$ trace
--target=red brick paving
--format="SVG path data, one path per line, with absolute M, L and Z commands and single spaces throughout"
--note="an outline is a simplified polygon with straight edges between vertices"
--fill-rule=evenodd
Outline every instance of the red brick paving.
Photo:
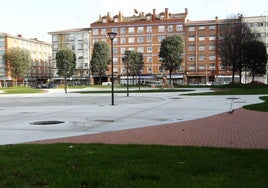
M 243 148 L 268 149 L 268 112 L 260 112 L 247 110 L 240 108 L 235 110 L 232 114 L 228 113 L 224 113 L 204 118 L 182 122 L 139 128 L 117 131 L 102 133 L 85 135 L 39 141 L 34 143 L 94 143 L 117 144 L 154 144 L 161 145 L 184 146 L 201 146 L 216 147 L 239 148 Z

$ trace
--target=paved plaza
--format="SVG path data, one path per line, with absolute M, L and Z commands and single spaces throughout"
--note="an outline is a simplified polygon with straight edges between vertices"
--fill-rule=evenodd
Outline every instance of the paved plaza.
M 0 94 L 0 145 L 34 142 L 39 143 L 70 142 L 83 143 L 82 138 L 84 139 L 84 143 L 137 143 L 142 144 L 140 141 L 144 140 L 144 144 L 188 145 L 200 145 L 201 142 L 193 135 L 195 131 L 185 132 L 195 128 L 203 135 L 203 139 L 208 138 L 215 128 L 231 118 L 241 129 L 241 113 L 246 115 L 242 124 L 251 113 L 251 120 L 254 115 L 253 111 L 247 111 L 240 108 L 245 105 L 261 102 L 258 95 L 220 96 L 184 96 L 185 92 L 153 93 L 131 93 L 128 98 L 125 93 L 115 94 L 115 105 L 111 106 L 111 94 L 87 94 L 73 93 L 72 90 L 66 95 L 63 90 L 55 89 L 49 89 L 47 92 L 39 94 L 11 94 L 13 95 Z M 166 135 L 172 135 L 177 139 L 180 137 L 186 139 L 187 135 L 192 135 L 192 144 L 183 144 L 183 140 L 179 143 L 173 141 Z M 267 133 L 267 125 L 262 122 L 262 134 L 265 139 L 259 138 L 260 142 L 266 141 L 268 143 Z M 268 117 L 267 113 L 260 113 L 261 121 L 268 121 Z M 179 127 L 184 134 L 175 131 L 166 127 Z M 227 142 L 229 147 L 235 146 L 235 140 Z M 55 122 L 57 121 L 63 122 L 58 124 L 43 124 L 43 122 Z M 194 90 L 198 92 L 208 91 L 208 88 Z M 227 113 L 232 109 L 236 109 L 233 114 Z M 260 148 L 266 148 L 268 144 L 263 144 Z M 241 137 L 240 133 L 233 132 L 231 136 L 237 134 Z M 220 122 L 214 118 L 220 116 Z M 161 136 L 159 130 L 159 128 L 163 129 Z M 209 127 L 208 131 L 205 131 L 204 127 Z M 183 127 L 191 123 L 190 127 Z M 226 134 L 223 129 L 222 127 L 222 134 Z M 233 123 L 228 122 L 229 126 Z M 217 144 L 213 145 L 210 146 L 218 146 Z M 107 138 L 102 140 L 99 138 Z M 117 139 L 121 137 L 121 141 Z

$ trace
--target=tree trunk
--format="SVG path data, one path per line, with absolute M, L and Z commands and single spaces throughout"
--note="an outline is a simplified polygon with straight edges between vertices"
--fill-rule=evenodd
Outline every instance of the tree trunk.
M 234 84 L 235 73 L 235 69 L 233 65 L 232 72 L 232 84 Z
M 243 82 L 242 81 L 242 66 L 240 62 L 239 69 L 239 83 Z
M 102 74 L 100 72 L 99 77 L 99 83 L 101 86 L 102 82 Z
M 255 64 L 253 64 L 252 69 L 252 84 L 255 80 Z
M 171 82 L 172 76 L 172 69 L 170 69 L 169 72 L 169 84 L 171 87 L 172 84 L 172 80 Z

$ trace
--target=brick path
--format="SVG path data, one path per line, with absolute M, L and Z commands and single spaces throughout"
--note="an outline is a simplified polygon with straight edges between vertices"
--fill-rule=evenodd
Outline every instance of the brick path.
M 92 134 L 63 138 L 39 141 L 33 143 L 95 143 L 118 144 L 152 144 L 163 145 L 186 146 L 202 146 L 217 147 L 240 148 L 251 148 L 268 149 L 268 112 L 261 112 L 251 111 L 240 108 L 235 110 L 232 114 L 228 113 L 224 113 L 205 118 L 182 122 L 162 125 L 139 128 L 110 132 L 96 134 Z

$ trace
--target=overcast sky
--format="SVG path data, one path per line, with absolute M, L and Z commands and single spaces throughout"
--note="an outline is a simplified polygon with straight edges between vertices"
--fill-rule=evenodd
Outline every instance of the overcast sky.
M 37 38 L 51 43 L 51 36 L 46 33 L 64 29 L 90 27 L 90 23 L 96 21 L 100 15 L 105 16 L 109 11 L 112 16 L 118 14 L 119 10 L 125 16 L 130 16 L 134 14 L 134 9 L 139 10 L 137 12 L 152 13 L 152 9 L 156 9 L 157 14 L 164 11 L 165 8 L 169 8 L 169 13 L 180 13 L 184 12 L 185 8 L 188 8 L 189 16 L 190 20 L 202 20 L 213 19 L 217 16 L 223 19 L 233 14 L 241 13 L 245 16 L 253 16 L 268 15 L 268 0 L 0 0 L 0 32 L 3 32 L 14 35 L 21 34 L 25 37 L 30 38 Z

